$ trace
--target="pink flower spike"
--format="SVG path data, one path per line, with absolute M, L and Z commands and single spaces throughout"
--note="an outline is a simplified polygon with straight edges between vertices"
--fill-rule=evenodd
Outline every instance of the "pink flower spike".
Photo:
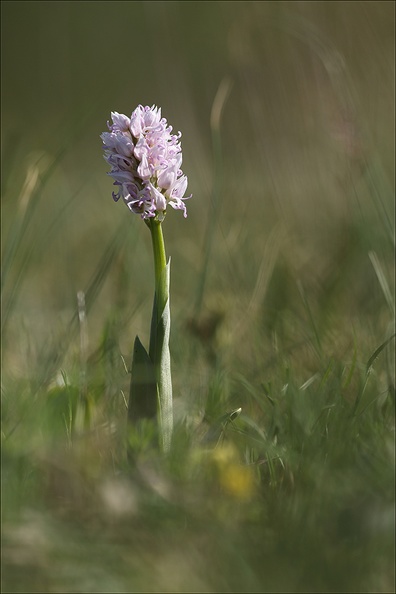
M 161 108 L 154 105 L 150 106 L 138 105 L 129 119 L 126 115 L 111 111 L 112 124 L 108 124 L 109 131 L 101 134 L 105 159 L 111 167 L 109 174 L 119 187 L 117 193 L 113 192 L 113 199 L 118 200 L 121 196 L 131 211 L 145 218 L 155 217 L 162 222 L 168 203 L 175 209 L 182 210 L 184 215 L 187 216 L 184 200 L 190 197 L 183 197 L 187 187 L 187 178 L 181 169 L 182 161 L 182 151 L 180 141 L 181 133 L 172 134 L 172 128 L 161 115 Z

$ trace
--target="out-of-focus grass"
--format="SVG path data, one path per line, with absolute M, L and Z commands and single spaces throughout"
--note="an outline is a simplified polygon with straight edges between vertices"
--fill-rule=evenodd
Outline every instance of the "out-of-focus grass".
M 4 28 L 2 210 L 2 430 L 3 590 L 9 592 L 203 591 L 392 592 L 394 581 L 394 385 L 393 76 L 393 9 L 390 3 L 54 3 L 4 3 L 2 7 Z M 172 355 L 176 425 L 172 451 L 166 460 L 150 449 L 148 431 L 129 437 L 140 451 L 136 468 L 127 468 L 126 403 L 134 335 L 148 338 L 153 283 L 151 249 L 144 224 L 113 202 L 98 139 L 110 110 L 129 111 L 139 102 L 160 104 L 168 121 L 183 132 L 184 164 L 193 198 L 188 204 L 188 220 L 172 210 L 163 225 L 168 252 L 172 257 Z M 132 36 L 134 51 L 124 52 L 109 48 L 109 23 L 118 22 L 116 45 Z M 12 33 L 15 22 L 23 28 L 17 47 Z M 28 98 L 21 93 L 22 78 L 32 88 Z M 239 408 L 242 413 L 232 421 L 223 415 Z

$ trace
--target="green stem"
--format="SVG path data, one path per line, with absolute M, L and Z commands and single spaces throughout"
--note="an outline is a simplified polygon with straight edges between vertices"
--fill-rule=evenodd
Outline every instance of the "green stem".
M 155 273 L 155 289 L 157 301 L 157 312 L 159 317 L 161 316 L 168 297 L 164 280 L 164 276 L 163 272 L 166 266 L 166 255 L 161 223 L 153 219 L 149 219 L 148 224 L 151 234 L 153 249 Z

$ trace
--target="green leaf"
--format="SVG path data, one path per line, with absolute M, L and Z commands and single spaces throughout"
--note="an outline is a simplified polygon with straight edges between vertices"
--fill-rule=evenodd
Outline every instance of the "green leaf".
M 162 446 L 165 452 L 169 450 L 170 446 L 173 428 L 173 414 L 172 391 L 170 354 L 169 344 L 170 332 L 170 309 L 169 294 L 170 272 L 170 259 L 162 273 L 164 276 L 163 281 L 166 292 L 168 296 L 165 306 L 158 320 L 156 336 L 156 364 L 159 410 L 160 427 Z
M 155 419 L 157 407 L 157 390 L 154 366 L 150 358 L 142 344 L 138 336 L 136 336 L 134 344 L 130 389 L 128 408 L 128 422 L 134 424 L 144 418 Z
M 163 451 L 169 451 L 173 427 L 173 414 L 171 372 L 169 343 L 170 331 L 170 309 L 169 296 L 170 274 L 170 258 L 166 266 L 162 271 L 161 276 L 158 284 L 163 292 L 160 298 L 155 294 L 153 307 L 150 337 L 150 358 L 154 366 L 157 381 L 158 397 L 159 423 Z M 163 310 L 159 311 L 158 303 L 165 302 Z
M 217 443 L 226 430 L 228 424 L 235 420 L 240 414 L 242 410 L 241 408 L 238 408 L 229 412 L 228 412 L 217 419 L 215 421 L 211 426 L 207 433 L 202 440 L 202 443 Z
M 383 350 L 385 348 L 386 348 L 389 343 L 395 338 L 396 334 L 394 333 L 376 349 L 369 359 L 366 366 L 366 373 L 367 375 L 370 371 L 375 361 Z

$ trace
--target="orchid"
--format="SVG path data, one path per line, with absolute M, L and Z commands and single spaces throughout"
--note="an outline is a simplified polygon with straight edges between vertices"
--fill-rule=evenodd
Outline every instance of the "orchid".
M 150 107 L 139 105 L 133 112 L 130 118 L 117 112 L 111 112 L 112 125 L 108 122 L 109 131 L 101 134 L 105 159 L 111 167 L 109 174 L 113 179 L 117 191 L 112 193 L 115 202 L 121 198 L 132 212 L 140 215 L 150 229 L 153 247 L 155 278 L 155 291 L 148 353 L 144 348 L 139 338 L 135 339 L 131 371 L 132 375 L 128 408 L 128 419 L 131 426 L 138 426 L 139 422 L 157 416 L 161 447 L 164 452 L 169 451 L 173 428 L 172 390 L 169 343 L 170 327 L 169 285 L 170 279 L 170 260 L 166 260 L 162 228 L 168 205 L 175 209 L 182 210 L 185 218 L 187 213 L 184 201 L 192 196 L 185 196 L 188 180 L 181 170 L 182 160 L 180 137 L 182 133 L 172 134 L 172 128 L 161 115 L 161 109 L 155 106 Z
M 161 109 L 155 106 L 150 107 L 139 105 L 133 112 L 130 118 L 117 112 L 111 112 L 112 125 L 108 122 L 109 132 L 101 133 L 103 143 L 104 157 L 111 167 L 109 174 L 114 180 L 118 192 L 113 192 L 113 198 L 116 202 L 121 198 L 132 212 L 140 214 L 143 219 L 156 218 L 160 221 L 164 219 L 168 204 L 174 209 L 182 210 L 185 218 L 187 213 L 184 201 L 192 196 L 184 196 L 187 188 L 187 178 L 181 170 L 182 158 L 180 138 L 182 133 L 172 134 L 172 127 L 168 125 L 167 120 L 161 117 Z

